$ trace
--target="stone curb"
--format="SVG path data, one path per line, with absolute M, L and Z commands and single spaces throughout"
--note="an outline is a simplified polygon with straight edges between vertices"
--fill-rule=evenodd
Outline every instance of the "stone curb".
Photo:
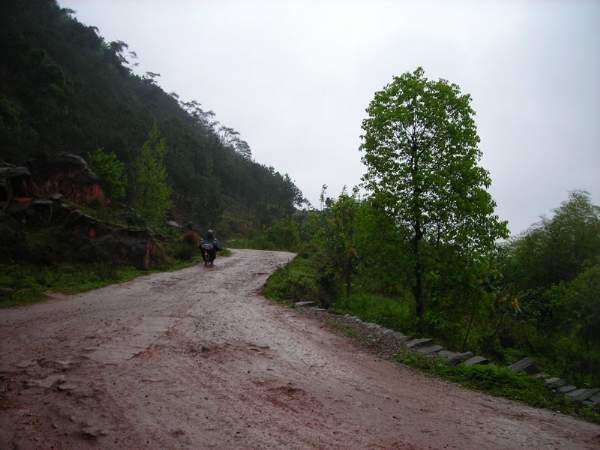
M 378 332 L 382 337 L 392 336 L 401 346 L 410 351 L 429 357 L 443 358 L 453 365 L 464 364 L 465 366 L 486 365 L 492 362 L 483 356 L 475 355 L 471 352 L 455 352 L 444 349 L 441 345 L 435 344 L 431 338 L 410 337 L 398 332 L 373 323 L 363 321 L 359 317 L 347 315 L 341 317 L 361 325 L 369 330 Z M 557 377 L 552 377 L 544 373 L 539 373 L 539 369 L 534 359 L 526 357 L 506 367 L 516 372 L 524 373 L 535 378 L 542 379 L 546 387 L 557 394 L 563 395 L 570 400 L 591 406 L 600 405 L 600 388 L 578 388 L 572 385 L 568 385 L 565 381 Z

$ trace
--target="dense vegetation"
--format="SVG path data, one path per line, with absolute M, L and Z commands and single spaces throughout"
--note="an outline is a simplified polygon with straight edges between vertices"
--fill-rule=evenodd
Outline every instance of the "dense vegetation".
M 221 230 L 239 234 L 292 212 L 295 204 L 302 201 L 301 194 L 290 178 L 252 160 L 250 147 L 235 130 L 219 124 L 211 111 L 204 111 L 197 101 L 181 101 L 175 93 L 167 94 L 156 83 L 157 74 L 150 72 L 141 77 L 132 71 L 136 56 L 124 42 L 106 42 L 98 34 L 96 28 L 79 23 L 69 10 L 61 9 L 53 0 L 10 0 L 2 4 L 0 18 L 0 50 L 3 56 L 0 62 L 0 158 L 18 164 L 29 158 L 50 156 L 65 151 L 87 156 L 101 149 L 123 164 L 128 182 L 116 187 L 118 196 L 127 188 L 125 197 L 131 204 L 141 201 L 135 178 L 139 173 L 140 153 L 155 126 L 164 141 L 167 187 L 158 192 L 169 193 L 175 207 L 172 212 L 181 220 L 190 220 L 201 226 L 220 226 Z M 109 182 L 114 181 L 113 172 L 104 172 Z
M 368 169 L 365 186 L 371 191 L 361 198 L 358 190 L 342 193 L 336 200 L 322 194 L 322 209 L 299 213 L 292 219 L 282 220 L 244 244 L 296 250 L 300 256 L 290 265 L 272 276 L 264 292 L 274 298 L 316 300 L 338 312 L 352 314 L 404 332 L 431 335 L 453 350 L 474 350 L 505 364 L 524 356 L 535 356 L 546 372 L 567 377 L 578 386 L 600 383 L 600 207 L 593 205 L 588 193 L 575 191 L 553 214 L 520 235 L 506 240 L 506 225 L 493 214 L 494 202 L 485 190 L 489 183 L 488 173 L 476 164 L 480 155 L 468 100 L 455 86 L 444 81 L 429 83 L 420 70 L 395 79 L 386 89 L 376 94 L 364 126 L 363 148 Z M 416 130 L 428 147 L 411 139 Z M 443 123 L 448 113 L 452 120 Z
M 279 245 L 271 248 L 292 249 L 300 253 L 293 263 L 274 274 L 266 286 L 265 293 L 273 298 L 315 300 L 339 313 L 349 313 L 406 333 L 418 331 L 433 336 L 453 350 L 475 350 L 504 363 L 513 362 L 522 356 L 536 356 L 545 371 L 569 378 L 578 385 L 600 384 L 600 339 L 600 208 L 592 204 L 587 193 L 575 192 L 554 213 L 522 234 L 501 243 L 474 267 L 447 250 L 431 255 L 425 287 L 427 308 L 422 321 L 418 320 L 413 292 L 414 282 L 414 260 L 409 232 L 400 227 L 371 199 L 343 194 L 336 200 L 328 199 L 326 208 L 298 215 L 295 220 L 286 219 L 277 223 L 269 232 L 277 232 Z M 263 248 L 266 240 L 264 233 L 240 244 Z M 343 217 L 353 217 L 352 231 L 339 232 Z M 348 293 L 348 274 L 351 274 L 351 289 Z

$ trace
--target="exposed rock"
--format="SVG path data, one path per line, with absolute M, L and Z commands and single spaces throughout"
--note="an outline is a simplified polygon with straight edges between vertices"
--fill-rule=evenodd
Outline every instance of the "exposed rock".
M 410 336 L 406 336 L 403 334 L 399 332 L 393 332 L 393 335 L 396 340 L 400 343 L 404 343 L 410 340 L 411 338 Z
M 27 191 L 26 184 L 31 175 L 29 170 L 25 167 L 20 167 L 2 162 L 0 162 L 0 209 L 5 209 L 17 198 L 25 197 Z
M 36 197 L 49 197 L 56 194 L 60 194 L 66 198 L 78 204 L 86 204 L 97 202 L 103 204 L 107 202 L 99 179 L 89 167 L 86 161 L 80 156 L 68 153 L 64 153 L 52 159 L 39 159 L 28 162 L 28 166 L 31 176 L 28 185 L 29 192 Z
M 563 386 L 567 384 L 566 383 L 565 381 L 559 378 L 555 377 L 551 378 L 549 378 L 545 380 L 545 384 L 548 388 L 555 389 Z
M 311 301 L 300 301 L 293 304 L 297 307 L 302 307 L 311 306 L 315 304 L 315 302 Z
M 437 356 L 447 359 L 448 359 L 458 354 L 457 352 L 453 352 L 448 350 L 442 350 L 437 353 Z
M 490 363 L 491 362 L 487 359 L 483 357 L 479 356 L 473 356 L 465 361 L 464 364 L 466 366 L 482 365 L 486 365 Z
M 170 220 L 166 222 L 166 224 L 174 228 L 178 229 L 182 229 L 184 227 L 177 222 L 173 220 Z
M 418 348 L 417 351 L 418 352 L 424 355 L 432 355 L 444 349 L 443 348 L 443 347 L 439 345 L 430 345 L 432 346 L 427 346 Z
M 116 264 L 132 264 L 141 269 L 148 269 L 151 265 L 153 259 L 155 247 L 155 243 L 150 234 L 146 231 L 136 231 L 124 229 L 113 228 L 110 232 L 87 240 L 81 251 L 85 251 L 85 257 L 87 260 L 106 261 L 111 261 Z M 92 228 L 97 234 L 100 227 Z
M 82 212 L 61 199 L 67 199 L 76 204 L 107 203 L 98 178 L 91 170 L 84 159 L 77 155 L 64 153 L 54 158 L 28 161 L 28 167 L 17 167 L 0 162 L 0 261 L 20 260 L 40 264 L 51 264 L 65 261 L 108 262 L 107 268 L 123 264 L 148 269 L 160 256 L 155 244 L 156 238 L 143 228 L 136 230 L 102 222 Z
M 29 170 L 25 167 L 16 166 L 4 163 L 0 168 L 0 180 L 8 180 L 23 177 L 27 177 L 31 176 Z
M 533 378 L 539 379 L 543 379 L 545 380 L 551 378 L 549 377 L 551 376 L 544 372 L 542 372 L 533 376 Z
M 472 352 L 464 352 L 462 353 L 445 350 L 442 350 L 436 354 L 436 356 L 444 358 L 452 365 L 456 365 L 474 356 Z
M 534 360 L 528 357 L 526 357 L 509 366 L 508 368 L 518 372 L 524 372 L 528 374 L 533 374 L 539 371 L 536 364 Z
M 570 392 L 575 391 L 577 388 L 575 386 L 571 385 L 567 385 L 559 388 L 557 390 L 558 393 L 566 394 Z
M 450 358 L 449 357 L 449 362 L 455 365 L 456 365 L 464 361 L 465 361 L 474 356 L 473 352 L 468 351 L 466 352 L 458 353 L 458 354 Z
M 587 404 L 596 405 L 600 405 L 600 393 L 597 393 L 589 398 L 585 401 Z
M 572 400 L 581 402 L 586 400 L 591 397 L 600 392 L 600 389 L 596 388 L 589 389 L 581 388 L 582 389 L 577 389 L 567 393 L 567 397 Z
M 411 340 L 410 341 L 406 343 L 406 347 L 412 349 L 416 349 L 420 347 L 424 347 L 425 346 L 432 342 L 432 338 L 419 338 Z

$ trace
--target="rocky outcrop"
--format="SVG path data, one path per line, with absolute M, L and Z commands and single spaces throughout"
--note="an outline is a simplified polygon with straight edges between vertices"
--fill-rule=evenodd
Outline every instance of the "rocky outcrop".
M 79 251 L 83 260 L 94 261 L 109 261 L 113 264 L 120 265 L 133 265 L 138 268 L 148 269 L 156 259 L 156 244 L 155 239 L 149 231 L 144 229 L 133 229 L 106 223 L 96 219 L 76 209 L 71 211 L 67 218 L 65 226 L 79 243 Z
M 31 176 L 29 187 L 30 192 L 36 197 L 49 197 L 56 194 L 60 194 L 66 198 L 78 204 L 89 204 L 95 202 L 104 205 L 107 201 L 99 179 L 89 167 L 86 161 L 78 155 L 63 153 L 56 158 L 44 160 L 34 160 L 29 162 L 28 166 Z
M 25 167 L 19 167 L 4 162 L 0 162 L 0 209 L 7 209 L 14 200 L 28 196 L 28 188 L 27 184 L 31 177 L 30 171 Z
M 103 190 L 99 179 L 89 167 L 86 161 L 80 156 L 68 153 L 64 153 L 55 158 L 30 160 L 25 166 L 16 166 L 5 163 L 0 163 L 0 208 L 6 209 L 15 204 L 28 204 L 36 199 L 46 199 L 59 196 L 78 204 L 86 204 L 97 203 L 103 205 L 108 202 Z
M 126 227 L 102 221 L 82 211 L 78 205 L 104 205 L 108 203 L 97 176 L 93 173 L 84 159 L 76 155 L 63 153 L 58 158 L 34 160 L 21 167 L 0 162 L 0 260 L 11 260 L 38 263 L 52 263 L 65 261 L 106 262 L 110 265 L 133 265 L 138 268 L 147 269 L 156 262 L 158 256 L 156 239 L 147 229 Z

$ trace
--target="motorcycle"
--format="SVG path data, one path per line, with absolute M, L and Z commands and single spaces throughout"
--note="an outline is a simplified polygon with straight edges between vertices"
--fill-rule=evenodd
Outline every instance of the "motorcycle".
M 204 262 L 204 266 L 206 267 L 210 266 L 214 266 L 214 261 L 216 257 L 216 249 L 214 244 L 209 242 L 203 242 L 201 245 L 201 249 L 202 255 Z

